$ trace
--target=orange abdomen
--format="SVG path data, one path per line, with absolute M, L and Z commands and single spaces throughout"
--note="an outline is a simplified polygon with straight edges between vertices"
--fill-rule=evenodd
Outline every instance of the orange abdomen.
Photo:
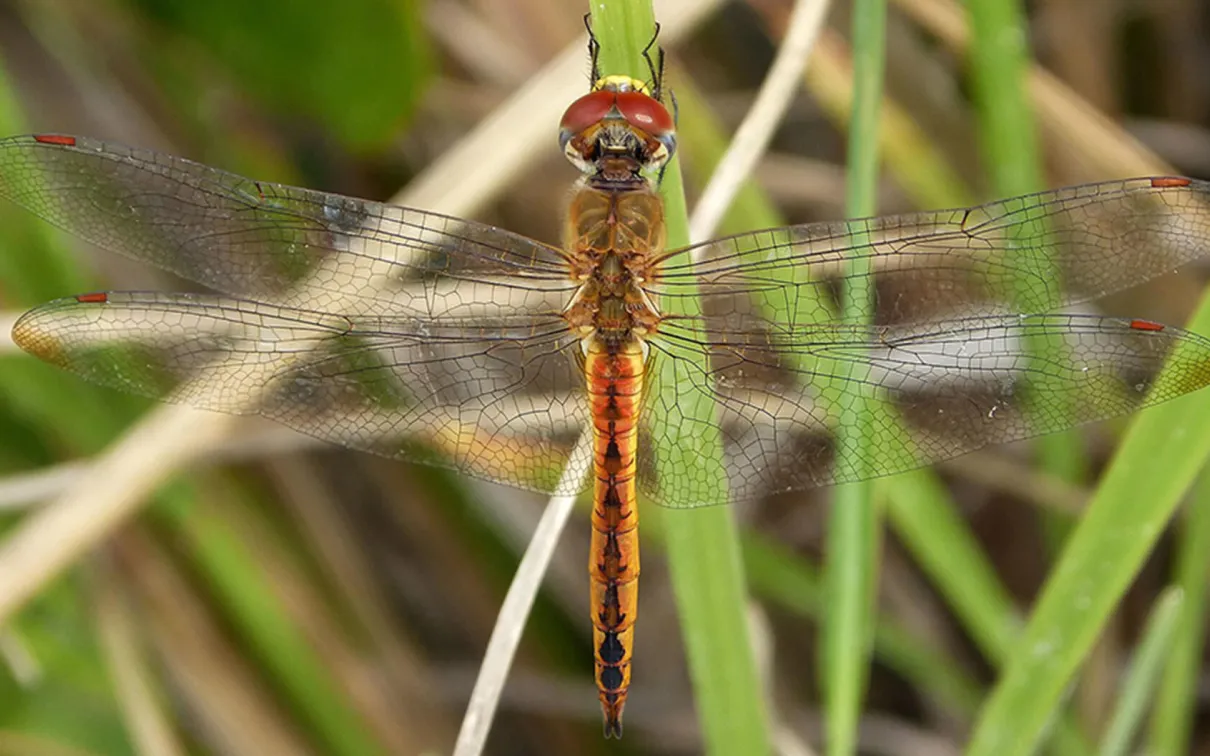
M 637 422 L 642 393 L 644 363 L 639 345 L 633 341 L 611 346 L 594 339 L 586 355 L 586 369 L 593 422 L 594 469 L 595 473 L 592 546 L 588 565 L 592 587 L 592 613 L 597 685 L 604 714 L 606 736 L 620 737 L 622 713 L 630 681 L 630 666 L 633 643 L 633 626 L 637 616 L 637 580 L 640 572 L 635 487 Z

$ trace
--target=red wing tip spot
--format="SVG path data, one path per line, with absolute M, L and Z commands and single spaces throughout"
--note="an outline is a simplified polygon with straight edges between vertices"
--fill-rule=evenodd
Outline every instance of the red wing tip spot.
M 76 146 L 76 138 L 72 136 L 53 134 L 36 134 L 33 137 L 36 142 L 46 144 L 72 147 Z
M 1147 320 L 1135 319 L 1130 322 L 1130 328 L 1134 330 L 1154 332 L 1158 332 L 1162 331 L 1166 328 L 1163 324 Z
M 1187 187 L 1192 183 L 1190 179 L 1183 177 L 1157 177 L 1151 179 L 1151 184 L 1153 188 L 1178 188 Z
M 76 301 L 80 303 L 88 304 L 107 303 L 108 299 L 108 294 L 103 292 L 94 293 L 82 294 L 75 297 Z

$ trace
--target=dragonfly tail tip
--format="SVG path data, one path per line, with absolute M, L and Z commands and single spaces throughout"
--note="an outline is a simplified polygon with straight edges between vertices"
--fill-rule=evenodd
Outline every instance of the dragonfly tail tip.
M 604 724 L 604 737 L 607 739 L 614 738 L 621 739 L 623 731 L 620 714 L 616 716 L 607 715 Z

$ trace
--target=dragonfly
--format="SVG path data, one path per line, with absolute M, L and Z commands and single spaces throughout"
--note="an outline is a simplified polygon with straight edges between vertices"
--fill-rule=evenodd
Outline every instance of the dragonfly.
M 0 195 L 86 241 L 170 271 L 215 293 L 114 291 L 65 297 L 30 310 L 14 325 L 13 338 L 25 351 L 101 385 L 217 411 L 260 415 L 335 444 L 549 494 L 591 493 L 590 605 L 597 685 L 607 736 L 619 736 L 631 675 L 639 573 L 638 501 L 679 508 L 717 505 L 897 473 L 995 444 L 1051 433 L 1152 405 L 1210 384 L 1210 339 L 1148 320 L 1105 316 L 1071 306 L 1138 284 L 1210 254 L 1210 183 L 1179 177 L 1147 177 L 1069 187 L 966 208 L 758 230 L 668 250 L 659 178 L 677 146 L 674 120 L 663 103 L 662 62 L 647 57 L 651 80 L 601 74 L 592 44 L 592 86 L 561 117 L 559 145 L 582 174 L 569 199 L 563 245 L 552 245 L 473 220 L 251 179 L 174 156 L 80 137 L 42 133 L 0 139 Z M 838 318 L 845 291 L 859 282 L 872 289 L 867 320 Z M 841 427 L 844 410 L 869 407 L 869 442 L 849 446 Z M 593 474 L 566 477 L 569 464 Z

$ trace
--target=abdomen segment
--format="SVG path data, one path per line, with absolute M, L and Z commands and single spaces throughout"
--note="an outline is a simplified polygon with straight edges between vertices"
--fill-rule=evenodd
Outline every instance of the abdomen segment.
M 621 717 L 630 681 L 630 666 L 633 643 L 633 628 L 637 615 L 637 581 L 640 571 L 635 488 L 637 423 L 642 394 L 644 364 L 638 343 L 632 341 L 621 345 L 609 345 L 594 341 L 588 350 L 586 360 L 588 391 L 593 419 L 595 473 L 592 546 L 589 558 L 596 679 L 605 719 L 606 737 L 621 737 Z

